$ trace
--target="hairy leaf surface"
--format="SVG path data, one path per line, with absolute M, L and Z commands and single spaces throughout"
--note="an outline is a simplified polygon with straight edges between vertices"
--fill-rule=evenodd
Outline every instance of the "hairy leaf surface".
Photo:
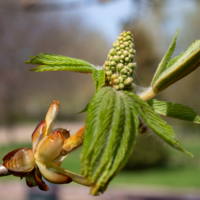
M 149 100 L 148 103 L 154 110 L 156 112 L 160 114 L 161 115 L 178 119 L 188 121 L 195 123 L 200 123 L 200 116 L 191 108 L 187 106 L 181 105 L 183 104 L 178 104 L 173 102 L 169 102 L 159 101 L 155 99 L 151 99 L 153 100 Z
M 38 72 L 49 71 L 72 71 L 86 73 L 92 73 L 92 72 L 95 68 L 95 66 L 86 61 L 79 59 L 68 57 L 67 57 L 60 55 L 49 54 L 45 53 L 41 53 L 40 55 L 34 56 L 29 60 L 24 63 L 30 64 L 41 65 L 33 69 L 30 70 L 33 71 Z
M 131 97 L 134 102 L 135 102 L 135 106 L 138 112 L 151 129 L 163 140 L 167 143 L 174 148 L 187 154 L 192 157 L 193 157 L 193 155 L 185 150 L 183 148 L 181 143 L 176 139 L 173 129 L 163 120 L 161 118 L 146 102 L 141 99 L 136 95 L 132 93 L 128 92 L 123 92 L 126 94 Z
M 136 135 L 139 123 L 136 109 L 134 108 L 133 103 L 129 97 L 123 93 L 116 90 L 110 87 L 104 87 L 95 94 L 89 105 L 86 122 L 86 126 L 84 136 L 83 149 L 81 158 L 82 170 L 82 174 L 91 181 L 93 185 L 91 191 L 92 194 L 96 194 L 100 192 L 104 192 L 108 184 L 123 166 L 127 160 L 131 152 L 134 145 Z
M 104 84 L 105 86 L 105 70 L 104 69 L 100 70 L 95 69 L 95 71 L 94 69 L 92 75 L 95 82 L 95 87 L 97 92 Z
M 172 84 L 186 76 L 200 66 L 200 40 L 198 40 L 191 45 L 187 50 L 169 61 L 169 59 L 171 56 L 174 50 L 176 42 L 176 40 L 178 32 L 177 32 L 168 50 L 158 67 L 151 84 L 152 88 L 155 93 L 159 93 L 160 92 Z

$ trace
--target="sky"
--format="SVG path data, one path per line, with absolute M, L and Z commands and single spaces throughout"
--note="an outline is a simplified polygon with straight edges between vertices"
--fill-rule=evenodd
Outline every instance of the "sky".
M 143 3 L 143 12 L 138 12 L 137 8 L 132 0 L 119 0 L 106 3 L 102 4 L 97 3 L 99 0 L 64 0 L 69 3 L 80 2 L 84 5 L 65 13 L 63 16 L 65 18 L 66 15 L 77 16 L 77 15 L 82 16 L 82 21 L 87 28 L 94 30 L 103 34 L 108 41 L 114 41 L 119 34 L 122 30 L 121 23 L 130 19 L 134 19 L 138 14 L 144 21 L 148 20 L 148 16 L 152 14 L 150 9 L 148 9 L 150 2 L 149 0 L 141 0 Z M 163 14 L 165 18 L 162 27 L 163 31 L 167 33 L 168 35 L 173 36 L 177 28 L 181 29 L 183 25 L 185 20 L 185 16 L 191 12 L 194 8 L 195 4 L 195 0 L 184 0 L 184 4 L 182 0 L 167 0 L 164 9 Z

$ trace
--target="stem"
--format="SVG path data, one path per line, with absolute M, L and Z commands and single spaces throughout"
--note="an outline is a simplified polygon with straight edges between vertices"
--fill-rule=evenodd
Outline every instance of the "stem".
M 147 90 L 139 95 L 140 98 L 145 101 L 152 99 L 153 97 L 157 95 L 153 90 L 152 87 L 149 87 Z
M 75 182 L 85 186 L 91 187 L 91 182 L 87 180 L 87 179 L 80 175 L 67 170 L 61 168 L 52 163 L 46 163 L 46 165 L 48 168 L 52 168 L 57 172 L 58 172 L 62 174 L 64 174 L 68 176 Z
M 0 165 L 0 178 L 2 176 L 6 176 L 11 175 L 10 171 L 2 165 Z

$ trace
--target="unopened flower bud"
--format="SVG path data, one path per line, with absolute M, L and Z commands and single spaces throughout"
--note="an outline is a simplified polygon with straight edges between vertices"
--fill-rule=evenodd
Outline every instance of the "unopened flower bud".
M 115 79 L 112 81 L 114 85 L 118 85 L 119 84 L 119 80 L 117 79 Z
M 112 80 L 116 79 L 117 77 L 118 79 L 118 75 L 116 74 L 112 74 L 111 79 Z
M 125 78 L 124 85 L 128 86 L 128 85 L 132 84 L 132 80 L 129 76 L 126 80 Z
M 111 61 L 110 64 L 112 66 L 116 66 L 116 62 L 115 61 Z
M 121 64 L 120 62 L 117 66 L 117 70 L 120 71 L 122 70 L 123 66 L 122 62 Z
M 128 51 L 126 50 L 122 52 L 124 53 L 123 54 L 125 57 L 129 55 Z
M 114 85 L 113 87 L 117 90 L 119 90 L 120 89 L 118 85 Z
M 105 61 L 105 66 L 109 66 L 110 64 L 110 62 L 109 61 Z
M 109 76 L 113 75 L 112 74 L 112 71 L 106 71 L 106 75 Z
M 120 72 L 122 74 L 126 74 L 127 72 L 127 70 L 123 68 Z
M 119 75 L 118 79 L 119 83 L 123 83 L 124 80 L 121 75 L 120 77 Z
M 119 56 L 115 55 L 114 57 L 114 61 L 117 62 L 119 62 L 120 58 Z
M 120 83 L 119 86 L 119 88 L 123 90 L 125 88 L 124 84 Z
M 125 57 L 125 61 L 128 62 L 129 61 L 129 57 L 127 57 L 129 56 Z
M 125 47 L 122 43 L 120 46 L 120 49 L 124 49 Z
M 110 67 L 105 67 L 105 71 L 110 71 Z

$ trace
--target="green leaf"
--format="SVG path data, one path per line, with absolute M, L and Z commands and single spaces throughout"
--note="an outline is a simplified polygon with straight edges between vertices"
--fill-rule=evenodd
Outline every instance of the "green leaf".
M 181 144 L 175 137 L 175 135 L 173 129 L 163 120 L 161 118 L 146 102 L 141 99 L 136 95 L 132 93 L 123 91 L 125 92 L 124 93 L 131 97 L 133 102 L 135 103 L 135 106 L 138 112 L 151 129 L 163 140 L 167 143 L 174 148 L 187 154 L 192 157 L 194 156 L 190 153 L 184 150 Z
M 170 61 L 164 69 L 158 75 L 157 71 L 155 75 L 151 85 L 152 85 L 153 90 L 156 94 L 160 92 L 172 84 L 186 76 L 200 66 L 200 40 L 198 40 L 192 44 L 184 53 L 182 53 L 171 60 Z
M 148 103 L 154 110 L 156 112 L 160 114 L 161 115 L 187 121 L 200 124 L 200 116 L 191 108 L 187 106 L 181 105 L 183 104 L 178 104 L 173 102 L 169 102 L 159 101 L 155 99 L 151 99 L 153 100 L 149 100 Z
M 60 55 L 49 54 L 45 53 L 41 53 L 40 55 L 34 56 L 29 60 L 24 63 L 28 64 L 32 64 L 41 65 L 29 71 L 33 71 L 37 72 L 50 71 L 70 71 L 86 73 L 92 73 L 93 70 L 97 68 L 96 67 L 86 61 L 79 59 L 68 57 L 67 57 Z
M 87 112 L 89 106 L 89 102 L 85 107 L 84 109 L 77 113 L 75 114 L 80 114 L 86 112 Z
M 166 69 L 167 65 L 169 62 L 174 51 L 176 46 L 176 42 L 179 31 L 178 29 L 168 49 L 166 53 L 159 64 L 157 69 L 155 73 L 152 81 L 152 85 L 154 85 L 154 84 L 161 75 Z
M 92 75 L 95 82 L 95 87 L 97 92 L 104 84 L 105 86 L 105 71 L 103 68 L 102 70 L 100 69 L 97 70 L 96 68 L 95 71 L 94 69 Z
M 91 194 L 95 195 L 100 192 L 104 192 L 108 184 L 114 177 L 124 165 L 131 153 L 132 149 L 134 145 L 136 135 L 138 128 L 139 123 L 137 113 L 133 103 L 130 98 L 121 92 L 117 91 L 110 87 L 104 87 L 95 94 L 90 103 L 87 114 L 86 122 L 86 126 L 84 136 L 83 148 L 81 156 L 82 172 L 83 176 L 84 176 L 92 182 Z

